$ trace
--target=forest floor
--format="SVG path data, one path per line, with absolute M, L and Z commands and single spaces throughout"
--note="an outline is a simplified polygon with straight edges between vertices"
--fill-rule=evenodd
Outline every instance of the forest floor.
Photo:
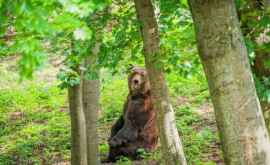
M 40 164 L 69 165 L 70 153 L 69 118 L 65 90 L 60 90 L 56 85 L 60 83 L 55 79 L 60 67 L 61 59 L 57 58 L 50 58 L 42 70 L 36 71 L 34 80 L 27 80 L 19 83 L 19 77 L 16 73 L 16 69 L 17 56 L 5 58 L 0 61 L 0 78 L 0 145 L 0 165 L 9 165 L 14 164 L 21 165 Z M 213 108 L 209 100 L 208 94 L 203 94 L 199 97 L 195 97 L 192 92 L 184 94 L 175 90 L 169 90 L 173 92 L 171 100 L 175 110 L 177 127 L 182 138 L 186 156 L 190 165 L 223 165 L 223 164 L 214 116 Z M 101 159 L 105 159 L 108 152 L 107 140 L 111 126 L 121 112 L 121 108 L 127 92 L 126 83 L 120 75 L 118 78 L 111 78 L 110 83 L 105 83 L 102 88 L 101 101 L 102 108 L 100 116 L 99 125 L 100 144 L 99 147 Z M 146 153 L 142 153 L 143 160 L 132 162 L 124 158 L 115 163 L 119 165 L 127 165 L 131 164 L 140 165 L 144 164 L 149 165 L 161 164 L 160 148 L 156 151 L 150 154 Z M 186 84 L 176 85 L 172 82 L 175 89 Z

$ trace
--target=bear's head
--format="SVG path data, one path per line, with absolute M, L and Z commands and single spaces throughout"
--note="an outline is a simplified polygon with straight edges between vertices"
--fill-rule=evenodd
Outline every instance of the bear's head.
M 128 82 L 129 90 L 131 94 L 132 95 L 143 94 L 143 95 L 150 91 L 150 85 L 147 73 L 145 69 L 137 67 L 133 67 L 131 70 L 131 72 L 128 78 Z

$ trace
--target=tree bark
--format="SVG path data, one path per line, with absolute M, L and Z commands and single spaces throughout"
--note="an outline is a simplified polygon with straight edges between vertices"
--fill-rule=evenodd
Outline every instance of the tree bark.
M 86 57 L 85 62 L 85 66 L 87 69 L 86 73 L 83 77 L 83 106 L 85 117 L 86 123 L 86 127 L 87 149 L 87 155 L 88 165 L 98 165 L 100 164 L 98 148 L 98 135 L 97 128 L 99 105 L 99 76 L 98 78 L 99 72 L 96 67 L 96 62 L 97 56 L 99 52 L 100 47 L 100 43 L 98 42 L 97 41 L 93 49 L 90 56 Z
M 71 165 L 87 165 L 86 148 L 85 120 L 83 111 L 82 106 L 82 101 L 81 84 L 80 84 L 69 87 L 68 92 L 69 107 L 71 120 Z
M 151 92 L 153 104 L 155 109 L 157 113 L 157 120 L 159 131 L 160 141 L 161 139 L 162 154 L 164 158 L 165 164 L 172 165 L 186 165 L 186 161 L 183 150 L 180 137 L 179 137 L 175 122 L 175 118 L 173 109 L 169 101 L 167 85 L 166 84 L 163 72 L 163 68 L 161 60 L 159 35 L 157 22 L 154 13 L 154 8 L 150 0 L 134 0 L 138 19 L 141 23 L 141 32 L 143 40 L 144 46 L 144 50 L 143 50 L 145 58 L 146 68 L 148 73 L 151 86 Z
M 270 0 L 264 0 L 265 7 L 269 10 L 270 6 Z
M 270 143 L 269 138 L 263 117 L 260 104 L 256 93 L 248 59 L 247 52 L 240 29 L 239 22 L 237 18 L 236 9 L 233 0 L 189 0 L 189 4 L 192 12 L 198 44 L 199 53 L 204 69 L 207 78 L 211 96 L 214 105 L 216 118 L 223 148 L 225 163 L 228 165 L 266 165 L 270 163 Z
M 270 69 L 266 64 L 266 62 L 270 60 L 270 52 L 266 50 L 258 48 L 254 49 L 255 54 L 255 58 L 253 62 L 252 69 L 252 71 L 255 75 L 257 79 L 263 83 L 263 78 L 265 77 L 269 77 L 270 75 Z M 269 14 L 270 1 L 268 0 L 249 0 L 248 3 L 250 5 L 249 12 L 253 12 L 262 13 L 266 15 L 268 11 Z M 260 102 L 262 109 L 267 128 L 268 128 L 268 134 L 270 131 L 270 103 L 266 101 L 261 99 Z M 254 43 L 261 44 L 266 44 L 264 43 L 268 41 L 263 41 L 269 28 L 265 28 L 263 32 L 259 35 L 259 37 L 256 35 L 251 36 L 251 38 Z M 248 22 L 247 20 L 246 22 L 242 23 L 242 27 L 243 25 L 245 30 L 244 32 L 244 36 L 245 36 L 251 33 L 254 29 L 250 28 L 244 24 Z M 257 20 L 259 16 L 254 16 L 253 21 L 257 21 Z M 242 14 L 245 15 L 245 13 Z

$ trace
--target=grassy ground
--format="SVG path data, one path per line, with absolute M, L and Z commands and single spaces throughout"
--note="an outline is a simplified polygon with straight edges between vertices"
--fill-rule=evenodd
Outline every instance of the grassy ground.
M 0 165 L 12 165 L 49 164 L 60 165 L 69 164 L 70 154 L 70 123 L 65 90 L 60 90 L 57 86 L 58 82 L 54 79 L 57 72 L 57 68 L 49 64 L 43 68 L 47 68 L 37 73 L 37 78 L 30 81 L 19 82 L 19 77 L 15 74 L 16 68 L 15 66 L 16 58 L 10 58 L 0 62 L 0 155 Z M 204 78 L 199 76 L 192 79 L 184 79 L 170 73 L 167 78 L 170 89 L 171 100 L 176 114 L 176 124 L 183 141 L 184 149 L 189 165 L 207 165 L 222 164 L 222 160 L 219 148 L 219 144 L 217 136 L 212 107 L 209 101 L 209 96 Z M 101 95 L 101 109 L 99 121 L 99 125 L 100 143 L 99 147 L 101 158 L 103 158 L 107 155 L 108 151 L 107 139 L 111 125 L 117 118 L 122 111 L 122 105 L 128 92 L 127 89 L 126 74 L 113 76 L 103 71 L 103 77 Z M 159 164 L 161 157 L 158 149 L 152 153 L 141 153 L 144 160 L 132 162 L 125 158 L 122 159 L 115 164 L 121 165 L 138 164 Z M 50 62 L 55 62 L 55 59 Z

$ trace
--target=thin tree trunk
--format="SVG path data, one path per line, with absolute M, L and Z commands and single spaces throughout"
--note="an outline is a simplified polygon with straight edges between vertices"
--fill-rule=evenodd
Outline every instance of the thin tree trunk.
M 68 92 L 69 107 L 70 111 L 71 123 L 71 165 L 87 165 L 86 148 L 86 143 L 85 124 L 85 120 L 83 111 L 82 106 L 82 100 L 81 85 L 79 84 L 69 87 Z
M 253 61 L 253 65 L 251 67 L 252 72 L 254 73 L 258 81 L 262 82 L 263 84 L 264 78 L 265 77 L 269 77 L 270 75 L 270 70 L 266 63 L 270 58 L 270 52 L 265 50 L 258 47 L 257 46 L 255 50 L 254 48 L 255 58 Z M 250 20 L 241 22 L 241 26 L 243 30 L 243 35 L 246 36 L 248 35 L 254 43 L 259 44 L 263 44 L 266 42 L 264 38 L 266 37 L 267 30 L 267 28 L 264 29 L 265 31 L 259 35 L 255 34 L 254 29 L 247 25 L 250 21 L 258 21 L 258 19 L 259 15 L 255 15 L 252 17 L 248 19 Z M 245 19 L 245 15 L 252 12 L 261 14 L 266 15 L 267 10 L 269 7 L 269 5 L 266 0 L 248 0 L 247 3 L 249 7 L 248 9 L 238 11 L 238 13 L 240 17 L 240 20 L 243 16 Z M 261 99 L 260 102 L 263 113 L 267 128 L 268 128 L 268 132 L 270 132 L 270 105 L 268 102 Z
M 173 109 L 169 101 L 168 92 L 167 86 L 164 78 L 163 69 L 161 61 L 160 46 L 159 48 L 160 43 L 157 22 L 154 13 L 154 8 L 150 0 L 134 0 L 138 18 L 142 25 L 141 28 L 142 36 L 144 44 L 144 52 L 145 60 L 151 86 L 152 102 L 153 100 L 154 107 L 157 112 L 157 120 L 162 148 L 162 153 L 164 158 L 165 164 L 170 165 L 186 165 L 186 161 L 183 150 L 180 137 L 179 137 L 175 122 L 175 118 Z
M 216 118 L 223 147 L 225 162 L 228 165 L 269 165 L 270 161 L 270 143 L 269 138 L 263 117 L 260 104 L 256 92 L 247 56 L 247 52 L 240 29 L 239 22 L 237 18 L 235 5 L 233 0 L 189 0 L 189 4 L 192 12 L 194 22 L 198 45 L 199 54 L 201 59 L 208 82 L 211 95 L 215 110 Z
M 264 76 L 265 77 L 269 77 L 270 75 L 270 69 L 266 64 L 267 60 L 268 62 L 270 58 L 270 53 L 269 51 L 257 48 L 257 49 L 253 50 L 255 51 L 255 55 L 254 64 L 252 68 L 252 69 L 259 81 L 263 81 Z M 268 128 L 268 134 L 270 131 L 270 103 L 267 101 L 260 100 L 261 105 L 263 113 L 267 128 Z M 262 1 L 261 6 L 259 7 L 255 5 L 254 5 L 254 0 L 249 0 L 248 2 L 250 3 L 251 8 L 250 10 L 264 12 L 264 14 L 266 14 L 270 12 L 269 10 L 270 4 L 270 0 L 266 0 Z M 252 38 L 254 42 L 265 44 L 266 41 L 262 41 L 262 38 L 265 38 L 267 35 L 267 31 L 269 31 L 269 28 L 265 28 L 265 31 L 259 35 L 264 37 L 257 37 L 257 36 Z M 247 32 L 249 33 L 254 29 L 248 29 Z M 259 1 L 257 0 L 256 2 L 258 3 Z M 257 17 L 254 18 L 257 19 Z
M 87 69 L 86 73 L 83 78 L 83 107 L 85 116 L 86 124 L 87 149 L 87 155 L 88 165 L 99 165 L 100 163 L 98 152 L 98 137 L 97 128 L 99 104 L 99 76 L 98 78 L 99 72 L 96 67 L 96 62 L 97 56 L 99 52 L 100 43 L 98 42 L 97 42 L 92 50 L 91 55 L 85 58 L 85 66 Z
M 269 10 L 270 6 L 270 0 L 264 0 L 265 7 Z
M 268 101 L 266 105 L 263 101 L 262 104 L 263 106 L 262 107 L 263 111 L 266 124 L 268 129 L 268 133 L 270 134 L 270 104 Z M 269 14 L 270 12 L 270 0 L 264 0 L 264 7 L 265 11 Z M 265 59 L 269 61 L 270 57 L 268 56 L 270 56 L 270 52 L 268 52 L 267 57 L 269 58 Z M 268 69 L 268 74 L 270 71 L 270 69 Z M 270 75 L 269 73 L 268 78 Z

